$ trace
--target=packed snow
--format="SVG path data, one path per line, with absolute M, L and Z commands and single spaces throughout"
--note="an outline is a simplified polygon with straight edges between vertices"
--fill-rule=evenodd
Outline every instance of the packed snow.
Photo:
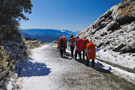
M 46 65 L 45 60 L 48 60 L 49 58 L 45 56 L 44 49 L 47 48 L 52 48 L 48 45 L 45 45 L 39 48 L 33 49 L 33 53 L 32 58 L 26 61 L 25 61 L 23 65 L 24 65 L 20 75 L 19 82 L 18 80 L 19 86 L 22 82 L 22 90 L 53 90 L 57 88 L 57 86 L 55 86 L 50 78 L 51 75 L 58 72 L 59 71 L 61 71 L 59 70 L 63 68 L 58 68 L 54 66 L 50 66 L 52 67 L 50 68 Z M 25 66 L 26 65 L 28 66 Z

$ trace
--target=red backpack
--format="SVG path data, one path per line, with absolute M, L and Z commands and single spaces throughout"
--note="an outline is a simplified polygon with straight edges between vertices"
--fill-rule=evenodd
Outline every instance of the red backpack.
M 82 39 L 78 39 L 76 43 L 77 51 L 79 52 L 83 51 L 84 41 Z
M 64 40 L 63 38 L 60 38 L 59 42 L 59 46 L 62 47 L 66 46 L 65 45 Z
M 75 39 L 75 37 L 73 37 L 69 40 L 71 40 L 71 46 L 76 46 L 74 45 Z

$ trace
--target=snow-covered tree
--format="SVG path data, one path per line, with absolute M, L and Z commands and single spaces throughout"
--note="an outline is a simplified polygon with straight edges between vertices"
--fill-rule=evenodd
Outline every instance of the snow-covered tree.
M 12 24 L 14 28 L 13 22 L 14 23 L 17 25 L 18 24 L 16 24 L 18 20 L 25 19 L 23 20 L 28 20 L 28 17 L 25 16 L 24 13 L 28 13 L 28 14 L 32 13 L 31 10 L 32 10 L 32 6 L 33 6 L 31 2 L 31 0 L 0 0 L 0 25 L 6 25 L 4 24 L 12 26 Z

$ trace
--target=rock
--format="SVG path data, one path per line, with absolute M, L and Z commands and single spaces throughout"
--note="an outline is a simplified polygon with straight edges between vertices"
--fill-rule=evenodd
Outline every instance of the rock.
M 104 32 L 100 35 L 103 36 L 107 35 L 107 32 Z
M 122 3 L 125 3 L 135 1 L 135 0 L 122 0 Z
M 119 27 L 119 23 L 115 22 L 117 21 L 114 21 L 110 22 L 107 26 L 107 31 L 111 31 L 109 30 L 113 31 L 117 28 Z
M 113 15 L 113 19 L 117 21 L 118 23 L 123 24 L 133 21 L 135 21 L 135 2 L 127 2 L 129 3 L 124 3 L 120 4 L 117 6 L 118 8 L 112 12 L 115 13 Z

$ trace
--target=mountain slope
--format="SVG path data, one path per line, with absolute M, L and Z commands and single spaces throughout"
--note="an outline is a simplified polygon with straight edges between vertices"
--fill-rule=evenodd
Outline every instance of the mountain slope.
M 135 64 L 135 43 L 135 1 L 133 0 L 124 0 L 119 4 L 114 6 L 106 12 L 100 17 L 89 27 L 85 30 L 79 33 L 78 36 L 84 38 L 88 38 L 88 39 L 93 41 L 100 50 L 97 54 L 97 58 L 102 59 L 100 60 L 106 61 L 110 63 L 113 63 L 120 66 L 124 65 L 124 67 L 130 68 L 134 70 L 135 70 L 134 64 Z M 130 65 L 131 64 L 133 65 Z
M 95 22 L 87 29 L 84 31 L 78 34 L 81 37 L 86 37 L 91 40 L 100 48 L 107 50 L 111 50 L 123 53 L 135 53 L 135 34 L 135 2 L 129 2 L 125 3 L 121 3 L 118 5 L 113 6 L 113 7 L 104 14 Z

